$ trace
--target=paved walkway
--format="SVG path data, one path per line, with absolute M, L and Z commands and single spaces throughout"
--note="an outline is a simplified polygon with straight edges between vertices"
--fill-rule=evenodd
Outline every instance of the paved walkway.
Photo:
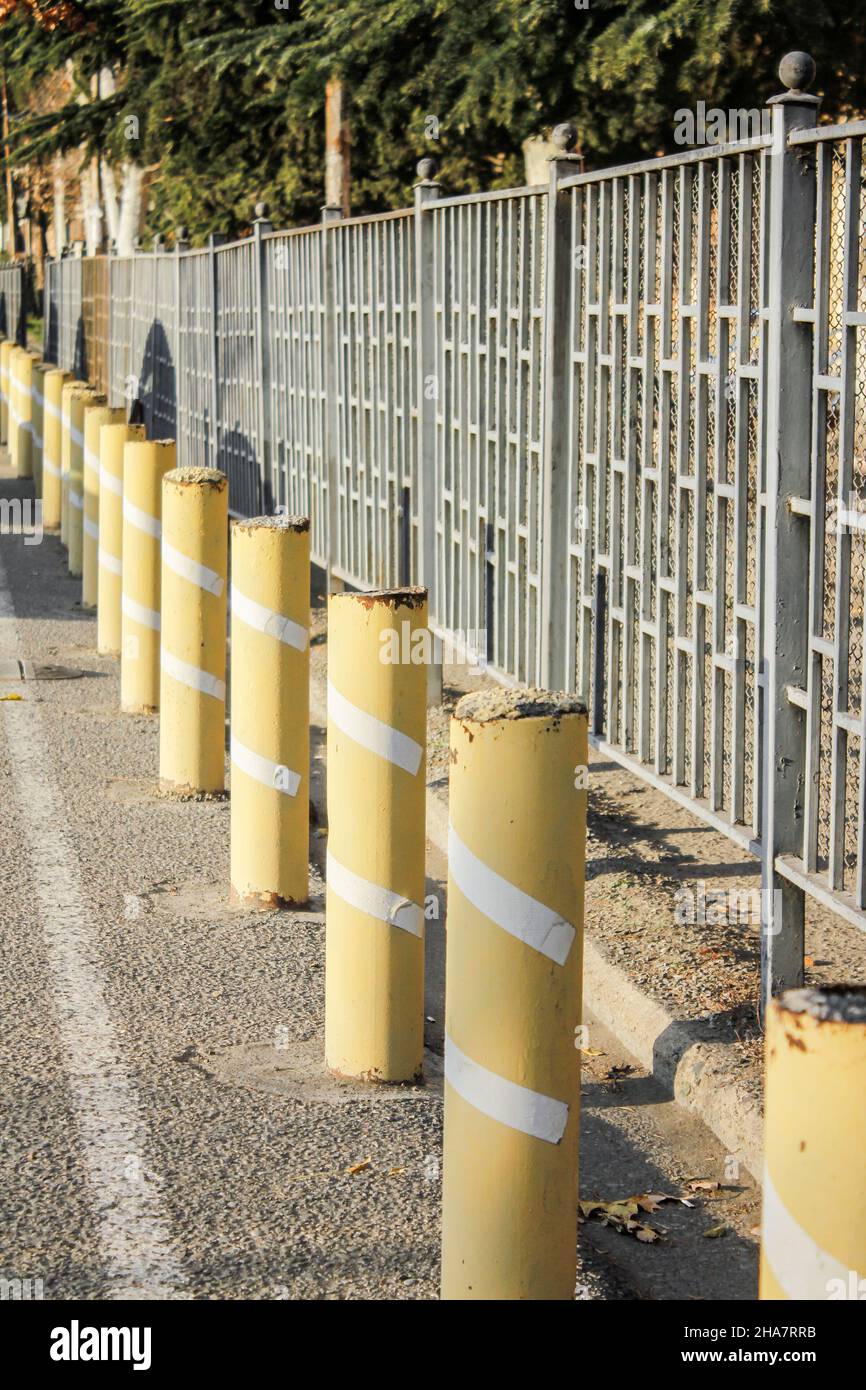
M 20 535 L 0 539 L 0 655 L 76 668 L 77 679 L 0 684 L 0 718 L 0 838 L 2 842 L 0 1099 L 5 1140 L 0 1158 L 0 1278 L 42 1279 L 45 1298 L 433 1298 L 438 1286 L 441 988 L 444 922 L 430 926 L 429 1086 L 399 1093 L 333 1083 L 322 1068 L 324 928 L 321 876 L 314 865 L 311 908 L 303 913 L 258 915 L 227 907 L 229 803 L 176 802 L 157 795 L 157 721 L 118 713 L 118 664 L 95 653 L 95 619 L 79 608 L 80 583 L 69 578 L 58 539 L 27 547 Z M 598 1028 L 585 1077 L 582 1170 L 584 1196 L 612 1199 L 640 1191 L 679 1191 L 688 1177 L 722 1175 L 725 1154 L 704 1128 L 674 1105 L 638 1066 L 620 1083 L 610 1069 L 635 1065 L 611 1036 Z M 748 1180 L 714 1206 L 665 1208 L 654 1220 L 669 1233 L 666 1243 L 647 1247 L 594 1225 L 584 1227 L 579 1285 L 584 1298 L 754 1297 L 756 1200 Z M 721 1212 L 732 1230 L 721 1242 L 702 1238 Z M 1 467 L 0 498 L 28 491 Z M 437 892 L 444 866 L 431 849 L 430 873 Z M 310 847 L 319 863 L 325 835 L 314 828 Z

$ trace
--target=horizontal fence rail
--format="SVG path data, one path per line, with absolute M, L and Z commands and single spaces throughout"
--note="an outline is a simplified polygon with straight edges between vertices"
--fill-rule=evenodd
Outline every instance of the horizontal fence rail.
M 866 717 L 863 622 L 866 599 L 866 195 L 863 190 L 863 125 L 818 128 L 815 99 L 794 89 L 770 105 L 767 134 L 586 175 L 565 148 L 551 161 L 549 185 L 450 198 L 423 175 L 411 209 L 345 220 L 330 207 L 317 226 L 278 233 L 262 216 L 244 240 L 49 264 L 45 355 L 103 387 L 113 404 L 137 402 L 151 434 L 177 437 L 180 460 L 224 469 L 233 513 L 309 513 L 313 559 L 336 579 L 363 589 L 421 582 L 429 588 L 431 626 L 482 655 L 502 681 L 574 690 L 587 701 L 594 744 L 761 858 L 765 899 L 765 988 L 802 980 L 802 894 L 809 892 L 861 926 L 866 925 Z

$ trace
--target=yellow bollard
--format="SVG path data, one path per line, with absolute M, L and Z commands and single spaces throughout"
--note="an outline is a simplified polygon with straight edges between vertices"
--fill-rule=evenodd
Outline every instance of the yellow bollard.
M 8 449 L 13 470 L 18 474 L 20 404 L 19 359 L 23 349 L 16 343 L 12 348 L 8 363 L 8 416 L 7 427 Z
M 78 390 L 87 388 L 87 383 L 76 379 L 69 379 L 62 388 L 61 420 L 61 511 L 60 538 L 63 545 L 68 547 L 69 509 L 69 478 L 72 442 L 70 416 L 72 396 Z
M 31 434 L 32 442 L 32 460 L 35 496 L 42 501 L 44 488 L 43 477 L 44 421 L 44 389 L 45 377 L 50 367 L 40 359 L 34 359 L 33 366 Z
M 12 352 L 18 346 L 14 341 L 6 339 L 0 344 L 0 444 L 8 445 L 9 439 L 9 409 L 10 379 L 10 364 Z
M 86 409 L 91 406 L 104 407 L 107 399 L 90 386 L 84 386 L 71 393 L 69 405 L 69 448 L 67 541 L 68 545 L 68 567 L 71 575 L 78 577 L 83 576 L 84 500 L 84 421 Z
M 42 474 L 43 492 L 43 525 L 45 530 L 57 531 L 61 524 L 61 470 L 62 448 L 62 395 L 65 384 L 72 380 L 70 374 L 61 368 L 46 369 L 44 378 Z
M 228 495 L 228 479 L 218 470 L 189 467 L 167 473 L 163 482 L 162 623 L 160 709 L 160 781 L 164 789 L 184 792 L 221 793 L 225 784 L 225 710 Z
M 246 905 L 279 909 L 308 899 L 309 799 L 309 661 L 310 551 L 308 519 L 282 516 L 235 522 L 232 527 L 231 643 L 232 655 L 231 726 L 231 898 Z
M 23 349 L 16 343 L 12 348 L 8 362 L 8 414 L 7 427 L 8 449 L 12 467 L 17 472 L 19 407 L 19 398 L 20 392 L 18 370 L 19 357 Z
M 129 442 L 145 440 L 145 427 L 119 423 L 102 425 L 99 434 L 100 477 L 98 530 L 97 649 L 102 654 L 121 655 L 122 539 L 123 460 L 125 447 Z
M 494 691 L 465 696 L 451 719 L 442 1252 L 442 1298 L 496 1300 L 569 1300 L 575 1293 L 580 1079 L 579 1046 L 586 811 L 587 720 L 576 698 L 535 690 Z
M 325 1044 L 327 1065 L 336 1073 L 383 1082 L 413 1081 L 422 1075 L 423 1039 L 426 741 L 426 665 L 408 659 L 416 633 L 427 629 L 427 591 L 411 588 L 371 593 L 336 593 L 328 599 L 329 661 L 327 753 L 329 834 L 327 863 Z M 406 635 L 405 650 L 394 651 L 393 635 Z
M 158 710 L 160 693 L 161 553 L 162 488 L 165 475 L 176 467 L 175 441 L 129 442 L 124 449 L 123 472 L 123 554 L 121 639 L 121 709 L 133 713 L 152 713 Z
M 98 562 L 100 463 L 99 448 L 101 427 L 107 424 L 123 424 L 126 412 L 121 408 L 112 408 L 104 404 L 105 398 L 100 397 L 92 403 L 85 403 L 83 415 L 83 471 L 82 606 L 95 609 L 98 598 Z
M 10 455 L 17 476 L 21 478 L 33 478 L 32 395 L 34 364 L 41 359 L 21 347 L 12 354 L 11 367 L 13 383 L 10 393 Z
M 789 990 L 771 1002 L 767 1015 L 766 1039 L 765 1154 L 759 1299 L 818 1301 L 862 1300 L 866 1292 L 866 1204 L 863 1197 L 863 1154 L 866 1149 L 866 1113 L 862 1101 L 866 1079 L 866 986 L 829 986 Z

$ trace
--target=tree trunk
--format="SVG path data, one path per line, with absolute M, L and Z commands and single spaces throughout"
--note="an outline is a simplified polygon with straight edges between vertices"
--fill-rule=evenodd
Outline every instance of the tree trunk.
M 116 183 L 114 171 L 106 159 L 102 159 L 100 163 L 100 171 L 103 194 L 103 199 L 109 242 L 117 246 L 119 231 L 119 213 Z
M 67 238 L 65 199 L 66 195 L 66 181 L 61 171 L 61 156 L 56 160 L 53 190 L 54 255 L 59 258 L 66 246 Z
M 2 105 L 3 147 L 6 166 L 6 192 L 8 236 L 7 253 L 13 257 L 17 251 L 17 223 L 12 172 L 10 161 L 9 134 L 9 105 L 5 67 L 2 76 Z
M 141 166 L 131 162 L 123 164 L 123 186 L 120 203 L 116 241 L 118 255 L 127 256 L 132 255 L 139 232 L 144 182 L 144 171 Z

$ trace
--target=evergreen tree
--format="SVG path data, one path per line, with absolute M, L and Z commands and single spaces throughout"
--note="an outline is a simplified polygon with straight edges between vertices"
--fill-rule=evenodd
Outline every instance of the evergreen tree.
M 116 93 L 17 123 L 14 160 L 84 144 L 116 161 L 133 156 L 151 170 L 149 231 L 163 231 L 183 222 L 197 241 L 214 229 L 236 234 L 248 225 L 255 199 L 265 197 L 278 226 L 315 221 L 323 197 L 323 90 L 329 77 L 342 78 L 351 94 L 352 200 L 355 211 L 374 211 L 408 204 L 418 156 L 439 156 L 443 185 L 454 193 L 523 183 L 522 142 L 564 119 L 575 120 L 588 167 L 601 167 L 674 149 L 675 112 L 703 100 L 709 106 L 754 108 L 779 90 L 778 61 L 787 50 L 805 47 L 818 61 L 817 90 L 824 95 L 823 117 L 835 119 L 866 110 L 866 41 L 862 19 L 846 0 L 594 0 L 585 10 L 569 0 L 293 0 L 284 8 L 254 0 L 213 0 L 207 5 L 162 0 L 23 0 L 4 45 L 19 84 L 71 59 L 83 95 L 100 67 L 112 66 L 121 81 Z

